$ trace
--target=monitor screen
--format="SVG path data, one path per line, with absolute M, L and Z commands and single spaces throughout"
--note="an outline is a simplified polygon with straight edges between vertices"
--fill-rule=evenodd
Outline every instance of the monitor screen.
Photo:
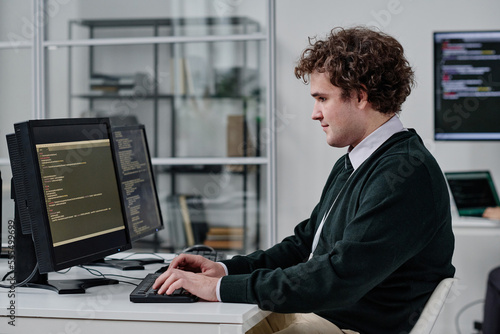
M 500 31 L 469 31 L 465 32 L 434 32 L 434 94 L 435 140 L 500 140 Z
M 154 179 L 154 172 L 152 166 L 145 129 L 143 125 L 134 125 L 130 126 L 113 128 L 113 140 L 118 166 L 118 173 L 121 185 L 121 189 L 129 228 L 130 239 L 133 242 L 163 229 L 163 222 Z
M 130 248 L 131 244 L 122 201 L 109 121 L 109 119 L 83 119 L 34 120 L 15 124 L 15 133 L 8 136 L 9 152 L 13 174 L 15 199 L 23 234 L 31 234 L 39 272 L 46 273 L 89 262 Z M 17 251 L 16 256 L 22 259 L 23 255 Z

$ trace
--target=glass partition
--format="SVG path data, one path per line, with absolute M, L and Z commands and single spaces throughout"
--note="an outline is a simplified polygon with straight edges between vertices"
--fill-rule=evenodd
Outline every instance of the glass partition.
M 113 126 L 144 123 L 153 160 L 163 216 L 166 228 L 150 240 L 145 240 L 144 246 L 165 251 L 179 251 L 193 242 L 186 233 L 203 217 L 202 234 L 195 242 L 209 244 L 218 249 L 240 253 L 270 246 L 273 203 L 269 185 L 273 162 L 270 87 L 271 58 L 269 48 L 271 44 L 269 0 L 171 0 L 41 1 L 32 2 L 41 10 L 36 14 L 43 24 L 34 25 L 30 35 L 25 25 L 33 15 L 31 10 L 25 10 L 20 1 L 0 3 L 0 65 L 0 114 L 2 134 L 11 131 L 13 123 L 31 118 L 110 117 Z M 0 149 L 4 195 L 4 202 L 10 191 L 7 154 L 6 145 Z M 175 215 L 180 198 L 198 209 L 188 206 L 181 220 Z M 6 44 L 13 33 L 26 39 L 14 46 Z M 184 227 L 184 236 L 179 238 L 175 232 Z M 180 223 L 176 231 L 171 228 Z

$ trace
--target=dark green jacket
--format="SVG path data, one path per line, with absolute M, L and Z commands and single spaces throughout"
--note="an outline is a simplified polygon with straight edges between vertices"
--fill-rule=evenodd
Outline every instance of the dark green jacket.
M 455 269 L 451 263 L 454 246 L 454 238 L 451 227 L 450 200 L 446 184 L 438 164 L 424 146 L 419 136 L 413 131 L 403 131 L 395 134 L 377 149 L 355 172 L 347 182 L 324 226 L 319 243 L 311 260 L 307 261 L 315 233 L 325 212 L 329 209 L 341 185 L 336 184 L 337 177 L 344 167 L 345 157 L 340 158 L 332 169 L 319 202 L 308 219 L 296 226 L 294 234 L 266 251 L 258 251 L 246 256 L 238 256 L 225 262 L 230 274 L 222 279 L 220 291 L 222 302 L 256 303 L 263 309 L 282 313 L 313 312 L 331 321 L 341 328 L 356 330 L 363 334 L 380 333 L 401 333 L 410 330 L 435 287 L 444 278 L 454 276 Z

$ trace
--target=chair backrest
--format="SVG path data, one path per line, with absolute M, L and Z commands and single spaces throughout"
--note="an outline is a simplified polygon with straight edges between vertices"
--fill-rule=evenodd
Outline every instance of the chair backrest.
M 441 281 L 436 288 L 427 302 L 420 316 L 415 325 L 409 334 L 427 334 L 431 333 L 431 331 L 445 303 L 453 284 L 459 279 L 455 278 L 446 278 Z

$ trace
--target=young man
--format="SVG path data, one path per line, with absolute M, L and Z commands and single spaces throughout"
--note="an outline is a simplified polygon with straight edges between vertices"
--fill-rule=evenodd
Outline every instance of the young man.
M 455 270 L 451 263 L 454 244 L 447 187 L 440 168 L 415 131 L 404 128 L 397 116 L 413 85 L 413 72 L 404 56 L 403 48 L 395 39 L 385 34 L 360 27 L 348 29 L 334 29 L 325 40 L 310 41 L 310 45 L 302 54 L 295 71 L 296 77 L 310 83 L 311 94 L 315 101 L 312 118 L 320 123 L 329 145 L 335 147 L 348 147 L 348 153 L 337 161 L 328 178 L 319 202 L 308 218 L 297 225 L 293 235 L 265 251 L 258 251 L 246 256 L 238 256 L 219 264 L 196 256 L 179 255 L 155 284 L 160 293 L 170 293 L 181 286 L 202 298 L 211 301 L 256 303 L 263 309 L 274 311 L 270 319 L 292 324 L 281 333 L 305 332 L 352 333 L 401 333 L 410 331 L 433 290 L 442 279 L 453 276 Z

